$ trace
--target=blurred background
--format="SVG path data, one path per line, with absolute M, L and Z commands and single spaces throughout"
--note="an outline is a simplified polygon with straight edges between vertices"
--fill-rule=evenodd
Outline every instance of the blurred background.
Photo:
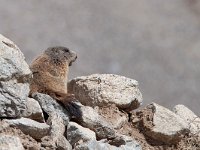
M 183 104 L 187 106 L 200 116 L 200 17 L 200 1 L 196 0 L 167 0 L 163 1 L 159 0 L 66 0 L 34 0 L 30 1 L 24 0 L 0 0 L 0 33 L 14 41 L 20 48 L 24 54 L 28 63 L 29 63 L 47 47 L 59 45 L 67 47 L 78 52 L 78 60 L 72 65 L 69 78 L 96 73 L 112 73 L 121 75 L 138 80 L 143 96 L 145 105 L 153 101 L 170 109 L 177 104 Z

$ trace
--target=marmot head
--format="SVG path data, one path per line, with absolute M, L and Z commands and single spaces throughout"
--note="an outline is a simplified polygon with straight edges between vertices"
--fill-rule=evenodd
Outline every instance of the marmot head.
M 46 50 L 45 51 L 44 53 L 48 55 L 51 58 L 52 62 L 58 65 L 61 64 L 66 63 L 70 66 L 71 66 L 73 62 L 77 59 L 77 54 L 74 52 L 65 47 L 62 47 L 58 46 L 56 47 L 50 47 Z

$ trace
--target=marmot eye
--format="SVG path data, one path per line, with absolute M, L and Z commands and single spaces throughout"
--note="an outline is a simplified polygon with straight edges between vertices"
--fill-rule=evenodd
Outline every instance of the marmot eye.
M 62 51 L 66 52 L 69 52 L 69 49 L 65 49 Z

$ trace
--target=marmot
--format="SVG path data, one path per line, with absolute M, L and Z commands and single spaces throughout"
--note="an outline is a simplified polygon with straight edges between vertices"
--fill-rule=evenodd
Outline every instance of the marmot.
M 49 95 L 55 99 L 65 104 L 73 99 L 74 95 L 73 94 L 69 94 L 67 90 L 67 85 L 69 68 L 72 64 L 77 58 L 77 54 L 74 52 L 65 47 L 50 47 L 42 54 L 34 60 L 30 66 L 30 68 L 33 74 L 33 78 L 30 84 L 30 95 L 37 92 L 42 93 L 48 94 Z

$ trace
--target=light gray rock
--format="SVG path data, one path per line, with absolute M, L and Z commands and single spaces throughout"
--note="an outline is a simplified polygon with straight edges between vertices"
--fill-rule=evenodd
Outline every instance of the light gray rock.
M 173 110 L 174 112 L 189 124 L 189 128 L 191 132 L 192 133 L 196 135 L 199 135 L 200 137 L 200 118 L 196 115 L 189 109 L 185 106 L 183 105 L 176 105 Z
M 64 138 L 65 126 L 63 119 L 56 113 L 52 113 L 49 117 L 47 123 L 51 126 L 50 135 L 51 138 L 49 139 L 52 139 L 52 143 L 54 143 L 55 143 L 56 147 L 56 149 L 63 150 L 71 150 L 72 148 L 72 147 L 65 137 Z M 53 145 L 55 144 L 51 144 Z
M 152 103 L 146 107 L 147 113 L 144 117 L 143 120 L 144 124 L 148 125 L 144 128 L 146 128 L 145 133 L 146 134 L 150 137 L 154 139 L 168 144 L 177 143 L 180 139 L 181 137 L 179 136 L 183 135 L 189 131 L 189 126 L 187 122 L 174 113 L 168 109 L 155 103 Z M 151 117 L 152 115 L 152 119 Z M 146 120 L 146 124 L 145 122 Z
M 49 115 L 54 114 L 52 113 L 57 113 L 63 120 L 65 125 L 67 125 L 69 121 L 70 116 L 66 109 L 60 104 L 58 102 L 48 95 L 40 93 L 35 93 L 33 96 L 34 99 L 37 100 L 42 108 L 42 110 L 48 114 Z
M 113 146 L 107 143 L 101 142 L 103 141 L 90 140 L 89 142 L 79 145 L 75 147 L 75 150 L 142 150 L 141 146 L 136 142 L 135 143 L 133 142 L 125 144 L 127 145 L 122 145 L 119 147 Z
M 81 140 L 81 141 L 86 142 L 90 140 L 96 140 L 96 136 L 95 132 L 90 130 L 91 129 L 85 128 L 74 122 L 69 122 L 67 129 L 67 138 L 72 145 L 73 145 Z
M 5 81 L 0 81 L 0 117 L 8 117 L 12 118 L 19 117 L 23 115 L 26 109 L 26 105 L 27 99 L 29 92 L 29 84 L 27 83 L 17 83 L 17 80 L 10 80 L 10 81 L 3 82 Z
M 64 138 L 63 137 L 63 136 L 58 138 L 57 141 L 53 141 L 55 140 L 50 136 L 46 136 L 42 138 L 41 141 L 41 146 L 44 148 L 40 150 L 72 150 L 72 147 L 68 141 Z
M 23 147 L 21 142 L 19 138 L 19 137 L 14 136 L 10 135 L 0 135 L 0 150 L 24 150 L 24 147 Z
M 82 104 L 76 102 L 75 104 L 77 105 L 77 111 L 79 111 L 81 115 L 76 117 L 75 118 L 76 122 L 77 122 L 84 127 L 88 128 L 94 131 L 95 132 L 98 139 L 112 138 L 115 137 L 115 131 L 112 125 L 113 124 L 111 124 L 105 120 L 102 116 L 98 114 L 96 110 L 95 110 L 91 107 L 82 105 Z M 74 111 L 76 111 L 75 108 Z M 73 112 L 72 113 L 73 115 Z
M 25 61 L 25 58 L 23 54 L 20 50 L 13 42 L 2 35 L 0 33 L 0 80 L 3 81 L 7 81 L 11 79 L 15 79 L 25 82 L 30 79 L 31 73 L 31 72 L 28 65 Z
M 95 106 L 104 106 L 112 104 L 116 104 L 119 108 L 128 110 L 132 110 L 137 108 L 141 105 L 142 101 L 142 95 L 138 87 L 138 82 L 135 80 L 121 76 L 112 74 L 92 74 L 94 75 L 78 77 L 74 79 L 72 79 L 69 83 L 68 90 L 72 93 L 74 93 L 76 97 L 81 103 L 85 105 L 94 107 Z
M 35 139 L 41 139 L 43 137 L 48 135 L 50 130 L 50 126 L 45 123 L 40 123 L 30 119 L 26 118 L 19 118 L 21 119 L 3 120 L 7 123 L 12 127 L 16 127 L 20 129 L 24 134 L 28 134 L 29 135 Z
M 28 65 L 25 61 L 24 55 L 23 54 L 17 46 L 11 41 L 0 34 L 0 117 L 9 117 L 14 118 L 22 116 L 22 115 L 26 109 L 26 102 L 29 92 L 29 86 L 28 82 L 30 79 L 32 75 Z
M 26 105 L 27 107 L 25 114 L 24 113 L 23 117 L 29 118 L 42 123 L 45 122 L 42 110 L 38 102 L 39 101 L 34 100 L 36 99 L 28 98 L 27 101 Z

